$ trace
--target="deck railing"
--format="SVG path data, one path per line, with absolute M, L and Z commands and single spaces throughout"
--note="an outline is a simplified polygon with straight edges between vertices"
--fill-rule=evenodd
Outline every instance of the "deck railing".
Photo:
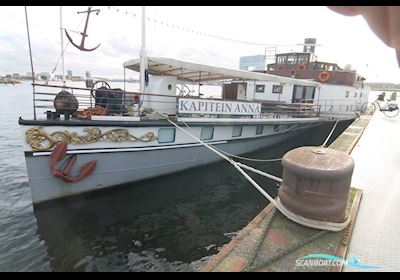
M 173 96 L 149 93 L 131 92 L 118 89 L 106 89 L 100 88 L 94 89 L 90 88 L 40 84 L 35 84 L 34 107 L 34 115 L 46 117 L 48 119 L 58 119 L 63 118 L 68 120 L 71 117 L 75 117 L 84 116 L 85 110 L 96 108 L 104 109 L 103 113 L 108 115 L 131 116 L 138 116 L 138 110 L 140 102 L 140 97 L 150 96 L 151 102 L 169 104 L 175 108 L 180 95 Z M 263 103 L 261 109 L 261 115 L 245 116 L 230 115 L 231 118 L 297 118 L 318 117 L 321 111 L 322 105 L 302 102 L 295 104 L 275 104 Z M 182 114 L 176 113 L 177 116 L 183 116 L 188 117 L 192 116 L 203 117 L 226 117 L 226 115 L 214 115 Z M 185 96 L 185 98 L 200 98 L 196 96 Z M 236 100 L 242 102 L 251 102 L 249 101 Z M 63 96 L 62 91 L 67 92 Z M 214 97 L 213 100 L 221 100 Z
M 320 113 L 343 114 L 359 113 L 361 110 L 362 105 L 365 101 L 364 99 L 354 98 L 347 98 L 345 99 L 321 99 L 317 100 L 309 99 L 303 99 L 300 101 L 305 103 L 309 102 L 313 102 L 313 104 L 320 107 Z

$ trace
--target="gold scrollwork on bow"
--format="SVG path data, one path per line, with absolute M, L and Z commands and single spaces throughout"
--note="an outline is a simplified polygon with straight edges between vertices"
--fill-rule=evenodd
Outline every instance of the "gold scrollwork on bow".
M 133 142 L 137 141 L 146 142 L 156 141 L 157 137 L 153 132 L 149 132 L 139 137 L 131 135 L 127 129 L 114 129 L 101 134 L 100 128 L 85 128 L 84 131 L 87 135 L 80 135 L 76 132 L 63 131 L 59 131 L 49 134 L 44 131 L 42 127 L 36 127 L 26 130 L 26 142 L 30 145 L 33 150 L 47 150 L 52 148 L 56 145 L 63 142 L 69 144 L 85 144 L 94 143 L 100 141 L 105 141 L 117 143 L 126 142 Z

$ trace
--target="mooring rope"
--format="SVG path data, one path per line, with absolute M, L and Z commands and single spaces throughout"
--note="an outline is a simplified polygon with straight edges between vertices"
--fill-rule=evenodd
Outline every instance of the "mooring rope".
M 257 171 L 257 173 L 272 179 L 282 182 L 282 179 L 275 176 L 259 170 L 250 167 L 241 163 L 237 162 L 220 152 L 210 145 L 206 143 L 191 133 L 170 120 L 168 116 L 159 112 L 156 112 L 165 118 L 169 123 L 194 139 L 221 157 L 233 165 L 254 187 L 265 197 L 285 216 L 291 220 L 297 223 L 301 224 L 305 226 L 322 230 L 326 230 L 336 232 L 340 231 L 347 227 L 350 221 L 350 217 L 348 215 L 345 221 L 341 223 L 328 222 L 306 218 L 296 214 L 292 212 L 283 205 L 280 201 L 279 196 L 276 200 L 269 195 L 261 186 L 242 169 L 243 168 L 247 169 L 254 172 Z
M 338 119 L 336 119 L 336 121 L 334 125 L 329 134 L 324 142 L 321 146 L 323 148 L 324 148 L 332 135 L 334 130 L 335 130 L 336 127 L 338 123 Z
M 214 146 L 213 146 L 215 149 L 226 155 L 240 159 L 257 162 L 270 162 L 279 161 L 283 158 L 267 159 L 258 159 L 243 157 L 232 154 L 222 150 Z M 183 123 L 184 125 L 190 129 L 191 129 L 188 125 L 184 120 L 180 119 L 179 121 Z

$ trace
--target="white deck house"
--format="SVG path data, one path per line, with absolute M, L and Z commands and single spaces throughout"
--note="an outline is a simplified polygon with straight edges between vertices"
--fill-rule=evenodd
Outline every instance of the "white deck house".
M 195 63 L 161 57 L 148 57 L 148 72 L 150 81 L 146 89 L 146 93 L 153 93 L 162 94 L 170 97 L 176 95 L 178 84 L 201 85 L 218 81 L 222 87 L 222 99 L 245 101 L 250 101 L 268 104 L 285 104 L 302 103 L 313 104 L 321 113 L 352 114 L 360 109 L 361 105 L 368 99 L 369 87 L 360 88 L 355 86 L 324 84 L 308 80 L 291 78 L 268 74 L 226 68 Z M 174 103 L 168 104 L 166 96 L 164 104 L 158 102 L 164 98 L 158 96 L 145 96 L 144 106 L 155 108 L 164 112 L 173 114 L 176 109 Z M 140 70 L 140 58 L 124 62 L 123 67 L 136 71 Z M 178 92 L 184 92 L 182 85 L 182 89 Z

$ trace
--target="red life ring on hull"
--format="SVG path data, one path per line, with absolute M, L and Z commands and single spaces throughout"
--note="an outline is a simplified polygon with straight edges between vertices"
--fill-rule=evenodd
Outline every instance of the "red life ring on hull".
M 295 77 L 297 72 L 295 71 L 297 70 L 292 70 L 290 71 L 290 75 L 293 79 Z
M 297 70 L 304 71 L 302 70 L 306 70 L 306 65 L 304 64 L 300 64 L 297 66 Z
M 330 77 L 328 72 L 327 71 L 323 71 L 319 74 L 318 78 L 321 82 L 325 82 L 329 80 Z

